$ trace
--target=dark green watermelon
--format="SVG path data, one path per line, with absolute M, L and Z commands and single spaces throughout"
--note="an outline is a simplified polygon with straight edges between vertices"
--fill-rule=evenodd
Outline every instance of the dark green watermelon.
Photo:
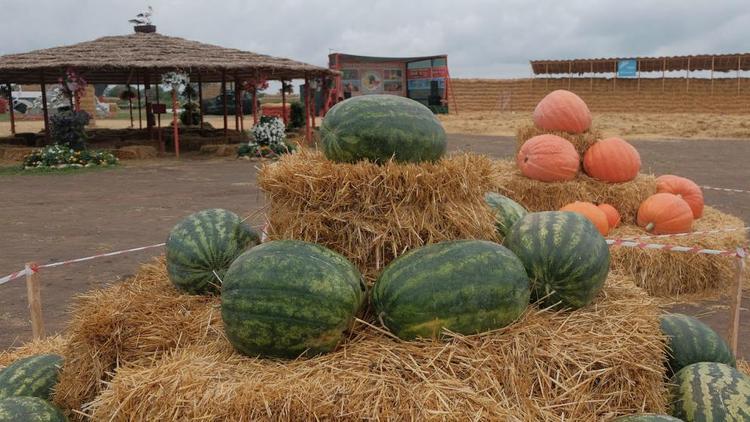
M 510 228 L 519 220 L 525 216 L 528 212 L 525 208 L 516 202 L 509 198 L 500 194 L 491 192 L 485 195 L 485 201 L 490 207 L 494 213 L 495 217 L 497 233 L 502 237 L 505 237 Z
M 708 326 L 697 319 L 683 314 L 665 314 L 660 319 L 661 330 L 668 338 L 668 371 L 670 375 L 691 364 L 701 362 L 715 362 L 727 364 L 734 367 L 736 363 L 734 356 L 724 339 Z
M 15 396 L 29 396 L 41 398 L 46 400 L 51 397 L 53 387 L 57 384 L 61 367 L 63 363 L 62 356 L 54 354 L 41 354 L 17 360 L 2 370 L 0 370 L 0 399 Z
M 25 397 L 11 397 L 0 400 L 0 422 L 67 422 L 67 419 L 61 410 L 44 400 L 37 397 Z
M 729 365 L 711 362 L 701 362 L 686 366 L 676 373 L 671 380 L 671 414 L 688 422 L 701 422 L 720 421 L 724 422 L 741 421 L 750 421 L 750 378 Z
M 637 414 L 636 415 L 632 415 L 622 416 L 614 419 L 610 422 L 683 422 L 682 420 L 668 415 L 652 414 Z
M 325 156 L 332 161 L 349 163 L 367 159 L 373 162 L 382 163 L 393 158 L 399 162 L 412 162 L 435 161 L 443 156 L 447 148 L 446 134 L 440 122 L 427 107 L 416 101 L 404 97 L 392 95 L 364 95 L 351 98 L 337 104 L 328 111 L 321 126 L 320 134 Z
M 303 354 L 314 355 L 331 351 L 341 342 L 345 331 L 349 329 L 365 298 L 365 287 L 359 272 L 346 258 L 320 245 L 296 240 L 283 240 L 265 243 L 246 252 L 234 261 L 225 276 L 221 297 L 222 301 L 221 310 L 227 337 L 237 350 L 249 356 L 294 358 Z
M 438 338 L 443 328 L 462 334 L 474 334 L 504 327 L 516 320 L 528 306 L 530 294 L 528 277 L 521 261 L 504 247 L 493 242 L 474 240 L 460 240 L 439 243 L 415 249 L 391 262 L 376 281 L 373 291 L 373 303 L 378 317 L 388 329 L 402 339 L 425 338 Z
M 169 278 L 178 289 L 193 294 L 201 294 L 218 292 L 225 273 L 233 261 L 245 250 L 260 243 L 259 234 L 247 225 L 235 213 L 221 209 L 208 209 L 193 214 L 178 223 L 171 231 L 166 243 L 166 259 Z
M 587 218 L 577 213 L 553 211 L 530 213 L 513 225 L 502 243 L 519 257 L 524 264 L 531 282 L 532 296 L 535 300 L 541 300 L 544 306 L 559 306 L 575 309 L 582 307 L 590 303 L 603 286 L 609 270 L 610 255 L 608 245 L 596 228 Z

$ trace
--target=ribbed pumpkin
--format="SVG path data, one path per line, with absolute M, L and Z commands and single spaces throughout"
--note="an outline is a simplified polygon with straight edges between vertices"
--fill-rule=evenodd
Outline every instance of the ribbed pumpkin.
M 638 151 L 626 141 L 617 137 L 613 137 L 596 142 L 585 152 L 583 161 L 584 171 L 590 176 L 598 180 L 613 183 L 619 183 L 633 180 L 639 173 L 641 166 L 641 160 Z
M 691 180 L 683 177 L 672 175 L 664 175 L 656 178 L 657 186 L 657 193 L 667 192 L 680 196 L 690 206 L 694 218 L 701 218 L 704 206 L 704 200 L 701 188 Z
M 607 217 L 605 213 L 595 205 L 593 203 L 577 201 L 566 205 L 561 208 L 560 211 L 566 211 L 579 213 L 591 221 L 600 233 L 604 236 L 608 235 L 609 225 Z
M 533 114 L 533 119 L 534 123 L 538 128 L 549 131 L 560 131 L 578 134 L 586 131 L 591 127 L 592 117 L 590 111 L 585 102 L 578 95 L 566 90 L 555 90 L 543 98 L 537 105 Z
M 621 217 L 619 213 L 616 208 L 609 204 L 600 204 L 596 206 L 605 213 L 610 229 L 618 227 L 621 221 Z
M 528 139 L 522 146 L 517 155 L 517 164 L 523 175 L 529 178 L 545 182 L 566 181 L 572 180 L 577 176 L 580 165 L 580 157 L 572 144 L 565 139 L 555 135 L 543 134 Z
M 641 203 L 637 215 L 637 224 L 648 232 L 655 234 L 673 234 L 691 232 L 693 221 L 693 216 L 692 211 L 687 203 L 681 198 L 676 195 L 668 193 L 658 193 L 651 196 Z

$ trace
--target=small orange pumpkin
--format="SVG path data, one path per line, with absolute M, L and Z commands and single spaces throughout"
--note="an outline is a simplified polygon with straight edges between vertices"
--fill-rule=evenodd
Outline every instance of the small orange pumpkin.
M 583 164 L 586 174 L 598 180 L 613 183 L 619 183 L 633 180 L 639 173 L 641 166 L 641 160 L 638 151 L 631 145 L 623 139 L 617 137 L 613 137 L 598 141 L 586 150 L 584 157 Z
M 524 142 L 516 157 L 518 166 L 524 176 L 544 182 L 567 181 L 574 179 L 578 173 L 580 165 L 580 157 L 572 144 L 565 139 L 555 135 L 543 134 L 531 138 Z
M 610 228 L 606 214 L 593 203 L 577 201 L 566 205 L 561 208 L 560 211 L 564 211 L 575 212 L 581 214 L 592 222 L 599 232 L 605 237 L 608 233 Z
M 609 204 L 600 204 L 596 206 L 604 212 L 607 218 L 610 229 L 618 227 L 621 221 L 621 217 L 619 213 L 616 208 Z
M 704 205 L 704 200 L 701 188 L 691 180 L 683 177 L 672 175 L 664 175 L 656 178 L 657 186 L 657 192 L 662 193 L 662 192 L 671 193 L 680 196 L 690 207 L 695 219 L 702 217 Z
M 592 117 L 589 109 L 586 104 L 578 95 L 566 90 L 555 90 L 543 98 L 537 105 L 533 113 L 533 120 L 535 125 L 542 130 L 551 131 L 560 131 L 578 134 L 586 131 L 591 127 Z
M 669 193 L 656 193 L 641 203 L 637 215 L 637 224 L 648 232 L 655 234 L 669 234 L 686 233 L 692 231 L 693 217 L 693 213 L 688 204 L 681 198 L 676 195 Z

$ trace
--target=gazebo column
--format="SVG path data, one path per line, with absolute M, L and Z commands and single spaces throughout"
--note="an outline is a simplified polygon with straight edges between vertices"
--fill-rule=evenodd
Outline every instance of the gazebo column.
M 202 78 L 200 74 L 198 76 L 198 97 L 200 116 L 200 128 L 203 129 L 204 127 L 204 114 L 203 103 L 202 82 Z
M 130 126 L 132 129 L 134 126 L 133 108 L 132 101 L 132 94 L 131 88 L 129 84 L 127 84 L 128 99 L 129 105 Z
M 258 111 L 257 102 L 258 104 L 257 95 L 257 86 L 253 86 L 252 99 L 252 112 L 254 125 L 258 125 Z
M 46 94 L 46 85 L 42 76 L 41 88 L 42 102 L 43 112 L 44 124 L 45 138 L 48 144 L 50 140 L 48 110 Z
M 242 93 L 240 84 L 238 79 L 235 75 L 234 86 L 235 110 L 235 131 L 239 131 L 240 127 L 239 122 L 240 118 L 239 116 L 240 110 L 240 106 Z
M 137 90 L 137 100 L 138 108 L 139 126 L 139 130 L 143 130 L 142 123 L 142 113 L 141 92 L 141 88 L 140 84 L 136 84 Z
M 15 121 L 12 92 L 12 87 L 10 83 L 9 84 L 8 82 L 7 87 L 9 102 L 9 113 L 11 129 L 11 134 L 14 135 L 16 134 Z
M 305 93 L 304 97 L 305 107 L 305 142 L 308 146 L 312 144 L 312 130 L 310 122 L 311 115 L 310 110 L 310 82 L 309 78 L 307 74 L 305 74 Z
M 286 102 L 286 98 L 285 81 L 281 79 L 282 89 L 282 119 L 285 126 L 287 125 Z
M 227 106 L 226 83 L 226 73 L 223 69 L 222 71 L 221 90 L 222 94 L 223 104 L 223 112 L 224 134 L 225 142 L 228 143 L 228 133 L 227 110 Z
M 177 114 L 177 85 L 172 85 L 172 98 L 173 120 L 173 136 L 174 144 L 175 158 L 179 159 L 180 148 L 179 139 L 178 117 Z

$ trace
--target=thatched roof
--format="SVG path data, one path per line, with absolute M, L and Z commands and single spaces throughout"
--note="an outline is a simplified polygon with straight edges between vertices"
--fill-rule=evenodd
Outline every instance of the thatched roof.
M 592 73 L 614 73 L 620 60 L 636 60 L 638 69 L 645 72 L 680 71 L 688 70 L 693 71 L 707 71 L 712 69 L 716 72 L 731 72 L 739 70 L 745 71 L 750 70 L 750 53 L 738 53 L 736 54 L 711 54 L 687 56 L 649 57 L 627 57 L 557 60 L 534 60 L 530 61 L 534 74 L 566 74 L 571 73 L 575 74 Z
M 136 33 L 130 35 L 105 37 L 72 45 L 39 50 L 23 53 L 0 56 L 0 83 L 19 83 L 38 84 L 43 80 L 48 83 L 56 83 L 61 75 L 69 68 L 73 68 L 90 83 L 143 83 L 144 77 L 149 78 L 151 83 L 159 82 L 161 74 L 178 69 L 190 73 L 192 81 L 196 81 L 199 74 L 204 82 L 219 82 L 224 70 L 228 81 L 248 79 L 260 74 L 272 80 L 303 78 L 306 73 L 311 76 L 321 76 L 336 73 L 328 69 L 296 61 L 202 43 L 155 33 Z

